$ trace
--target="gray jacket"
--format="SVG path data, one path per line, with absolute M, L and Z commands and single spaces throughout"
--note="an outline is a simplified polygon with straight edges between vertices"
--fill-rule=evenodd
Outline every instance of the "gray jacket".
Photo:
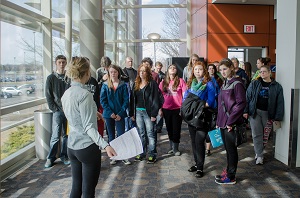
M 108 144 L 100 135 L 97 129 L 97 107 L 93 99 L 93 95 L 86 89 L 85 89 L 83 84 L 76 82 L 72 82 L 70 87 L 64 94 L 62 98 L 62 104 L 65 115 L 68 121 L 68 124 L 70 129 L 68 137 L 68 147 L 74 150 L 78 150 L 86 148 L 94 143 L 101 147 L 101 148 L 105 148 Z

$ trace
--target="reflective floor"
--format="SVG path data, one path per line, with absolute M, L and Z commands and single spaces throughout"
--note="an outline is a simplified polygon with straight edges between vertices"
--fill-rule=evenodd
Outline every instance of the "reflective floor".
M 124 165 L 121 161 L 114 165 L 110 165 L 106 154 L 103 154 L 103 159 L 102 168 L 98 184 L 96 188 L 96 197 L 106 198 L 117 197 L 179 197 L 183 198 L 198 197 L 244 197 L 300 197 L 300 168 L 295 169 L 291 169 L 282 163 L 273 158 L 272 147 L 272 138 L 266 149 L 264 165 L 255 165 L 253 146 L 251 139 L 239 148 L 239 162 L 237 176 L 237 184 L 221 186 L 214 182 L 214 175 L 219 174 L 225 166 L 226 155 L 223 148 L 213 149 L 211 156 L 205 158 L 204 177 L 199 179 L 194 177 L 193 173 L 188 172 L 187 169 L 194 164 L 192 156 L 191 147 L 187 126 L 183 124 L 180 148 L 182 155 L 176 156 L 165 154 L 169 149 L 169 144 L 167 135 L 165 129 L 162 134 L 158 134 L 158 151 L 159 155 L 158 160 L 155 164 L 148 164 L 144 161 L 140 162 L 133 162 L 132 165 Z M 33 159 L 29 164 L 17 173 L 1 183 L 1 189 L 5 190 L 0 196 L 3 197 L 25 197 L 56 198 L 69 197 L 71 185 L 71 175 L 70 166 L 63 165 L 59 160 L 52 168 L 45 169 L 44 166 L 45 161 L 41 160 Z

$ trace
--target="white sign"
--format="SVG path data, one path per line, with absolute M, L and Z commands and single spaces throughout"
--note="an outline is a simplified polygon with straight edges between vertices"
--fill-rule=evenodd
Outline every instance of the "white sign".
M 244 25 L 244 33 L 255 33 L 255 25 Z

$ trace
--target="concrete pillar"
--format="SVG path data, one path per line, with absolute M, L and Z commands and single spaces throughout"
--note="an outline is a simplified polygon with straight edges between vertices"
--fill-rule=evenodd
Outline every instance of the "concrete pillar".
M 89 57 L 92 71 L 91 72 L 94 77 L 96 71 L 99 67 L 101 57 L 104 56 L 104 22 L 102 19 L 102 0 L 91 0 L 87 1 L 80 1 L 80 50 L 81 56 Z
M 192 18 L 192 13 L 191 4 L 191 0 L 187 0 L 186 2 L 187 6 L 186 10 L 187 18 L 186 23 L 187 27 L 186 36 L 186 56 L 191 56 L 191 38 L 192 40 L 191 36 L 192 26 L 191 28 L 192 20 L 191 22 Z
M 66 4 L 65 19 L 65 53 L 68 63 L 71 59 L 72 55 L 72 0 L 66 0 Z
M 51 20 L 49 20 L 49 23 L 43 23 L 42 25 L 43 45 L 43 78 L 44 84 L 45 84 L 47 77 L 47 76 L 51 74 L 53 70 L 53 56 L 52 37 L 52 24 Z M 41 11 L 44 16 L 50 19 L 53 18 L 52 17 L 52 2 L 51 0 L 49 1 L 41 1 Z
M 300 129 L 299 106 L 300 101 L 299 99 L 300 77 L 300 23 L 300 2 L 297 0 L 277 0 L 277 27 L 276 66 L 276 80 L 282 85 L 284 94 L 285 104 L 285 114 L 281 129 L 277 130 L 276 134 L 275 153 L 275 158 L 293 168 L 296 167 L 300 167 L 300 137 L 299 133 Z

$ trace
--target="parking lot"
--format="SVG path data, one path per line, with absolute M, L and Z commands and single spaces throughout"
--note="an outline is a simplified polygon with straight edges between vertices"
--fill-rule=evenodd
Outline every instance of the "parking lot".
M 1 82 L 1 91 L 13 93 L 11 97 L 1 97 L 1 108 L 7 106 L 16 104 L 32 100 L 34 99 L 43 97 L 43 85 L 40 81 L 34 80 L 36 81 L 29 81 L 31 82 L 26 81 L 18 82 Z M 15 93 L 12 92 L 17 92 Z

